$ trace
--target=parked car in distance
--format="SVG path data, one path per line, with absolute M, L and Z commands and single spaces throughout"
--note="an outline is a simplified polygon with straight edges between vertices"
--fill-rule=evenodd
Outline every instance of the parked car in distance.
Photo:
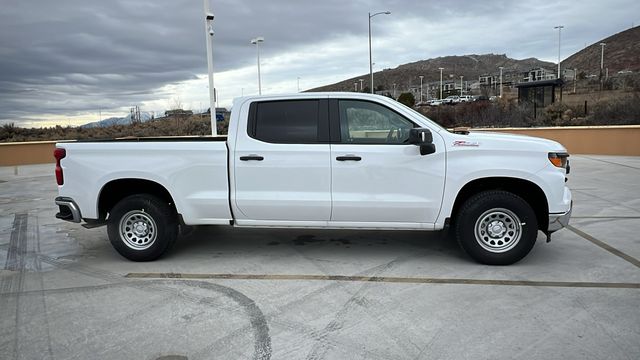
M 448 96 L 448 97 L 442 100 L 443 104 L 447 104 L 451 105 L 456 104 L 460 102 L 460 97 L 456 95 L 451 95 L 453 96 Z
M 488 97 L 484 95 L 477 95 L 472 97 L 474 102 L 483 101 L 489 101 L 489 97 Z
M 444 103 L 442 99 L 431 99 L 433 100 L 429 100 L 427 103 L 428 106 L 438 106 Z
M 471 95 L 461 95 L 459 98 L 459 102 L 470 102 L 474 101 L 473 96 Z

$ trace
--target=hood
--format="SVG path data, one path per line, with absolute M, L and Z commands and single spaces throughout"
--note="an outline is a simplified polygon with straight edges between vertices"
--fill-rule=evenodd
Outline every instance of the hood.
M 566 152 L 566 148 L 556 141 L 530 136 L 478 131 L 473 133 L 473 131 L 466 135 L 458 134 L 453 134 L 453 143 L 449 145 L 455 147 L 467 147 L 486 148 L 506 150 L 528 150 L 549 151 Z

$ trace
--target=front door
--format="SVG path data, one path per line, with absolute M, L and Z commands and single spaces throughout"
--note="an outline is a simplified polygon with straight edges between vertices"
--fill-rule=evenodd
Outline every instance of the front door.
M 336 111 L 331 112 L 332 116 L 339 116 L 340 141 L 331 145 L 332 187 L 332 211 L 331 220 L 337 222 L 385 222 L 392 227 L 401 223 L 434 223 L 439 213 L 444 187 L 445 165 L 444 150 L 442 146 L 437 147 L 436 153 L 424 156 L 420 155 L 418 146 L 408 144 L 409 130 L 417 125 L 397 112 L 380 104 L 361 100 L 331 100 L 338 102 Z

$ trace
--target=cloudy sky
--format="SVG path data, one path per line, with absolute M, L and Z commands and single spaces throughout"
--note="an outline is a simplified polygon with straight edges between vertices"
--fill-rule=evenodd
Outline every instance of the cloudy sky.
M 439 1 L 423 0 L 320 0 L 210 0 L 215 15 L 214 56 L 215 80 L 220 106 L 230 106 L 233 97 L 257 93 L 256 49 L 249 40 L 257 35 L 266 38 L 261 47 L 263 94 L 297 92 L 298 79 L 303 90 L 368 73 L 367 12 L 392 11 L 392 15 L 379 15 L 372 20 L 375 70 L 394 67 L 407 62 L 448 55 L 504 53 L 513 58 L 535 57 L 549 61 L 557 62 L 557 31 L 552 27 L 562 23 L 562 58 L 596 41 L 640 23 L 640 3 L 636 0 L 583 1 L 497 0 Z M 203 5 L 201 0 L 0 0 L 0 124 L 12 122 L 20 126 L 76 125 L 112 116 L 124 116 L 131 105 L 139 105 L 143 111 L 159 113 L 178 104 L 195 111 L 209 107 Z

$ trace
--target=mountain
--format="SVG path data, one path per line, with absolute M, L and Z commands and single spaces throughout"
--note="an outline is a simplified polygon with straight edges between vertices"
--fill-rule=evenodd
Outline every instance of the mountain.
M 464 76 L 464 79 L 477 81 L 480 76 L 490 74 L 495 75 L 499 73 L 499 67 L 504 67 L 503 74 L 520 73 L 542 67 L 554 70 L 556 64 L 539 60 L 535 58 L 531 58 L 520 60 L 510 58 L 503 54 L 485 54 L 480 55 L 448 56 L 414 62 L 401 65 L 393 69 L 386 69 L 374 73 L 374 84 L 376 88 L 381 85 L 388 90 L 393 88 L 393 83 L 397 84 L 399 90 L 420 84 L 419 76 L 424 75 L 423 83 L 440 81 L 440 67 L 444 68 L 442 77 L 445 81 L 449 79 L 459 81 L 459 76 Z M 354 91 L 354 83 L 363 78 L 363 87 L 369 87 L 369 74 L 367 73 L 337 83 L 316 88 L 308 91 Z
M 132 123 L 131 118 L 131 114 L 126 115 L 128 116 L 122 117 L 114 117 L 106 119 L 99 121 L 89 123 L 79 126 L 85 128 L 92 128 L 107 127 L 115 125 L 128 125 Z M 141 122 L 145 122 L 152 119 L 152 114 L 145 112 L 140 112 Z
M 606 43 L 604 50 L 604 68 L 609 68 L 609 74 L 612 75 L 620 71 L 631 71 L 635 72 L 640 71 L 640 26 L 636 26 L 596 42 L 562 61 L 562 67 L 569 69 L 577 69 L 578 73 L 583 72 L 587 75 L 598 75 L 600 70 L 602 48 L 600 43 Z

